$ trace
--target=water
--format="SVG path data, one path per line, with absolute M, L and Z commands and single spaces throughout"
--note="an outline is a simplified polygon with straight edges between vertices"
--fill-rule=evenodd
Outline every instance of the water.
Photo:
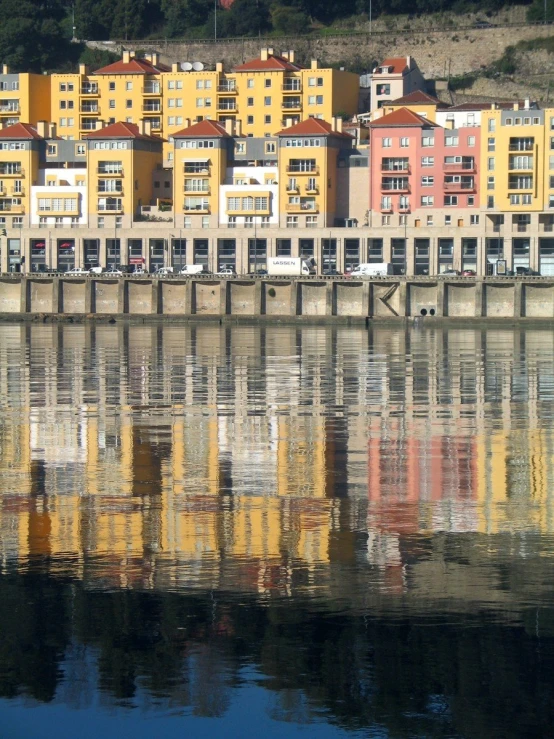
M 2 737 L 243 737 L 539 737 L 551 735 L 554 722 L 554 331 L 543 328 L 438 329 L 222 326 L 2 325 L 0 331 L 0 732 Z

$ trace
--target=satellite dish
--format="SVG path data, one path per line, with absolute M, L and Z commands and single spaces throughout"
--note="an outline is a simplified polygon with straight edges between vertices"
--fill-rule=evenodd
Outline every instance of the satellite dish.
M 202 71 L 204 68 L 204 64 L 201 62 L 194 62 L 192 65 L 192 70 L 197 71 Z
M 191 63 L 189 62 L 183 62 L 185 63 L 181 63 L 180 67 L 182 71 L 191 71 L 192 69 L 193 68 Z

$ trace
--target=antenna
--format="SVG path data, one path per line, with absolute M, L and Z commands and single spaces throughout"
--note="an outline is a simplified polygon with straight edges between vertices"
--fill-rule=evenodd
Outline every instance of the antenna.
M 201 62 L 194 62 L 192 65 L 192 70 L 195 71 L 202 71 L 204 68 L 204 64 Z
M 181 63 L 180 67 L 182 71 L 191 71 L 193 67 L 193 65 L 189 62 L 185 62 Z

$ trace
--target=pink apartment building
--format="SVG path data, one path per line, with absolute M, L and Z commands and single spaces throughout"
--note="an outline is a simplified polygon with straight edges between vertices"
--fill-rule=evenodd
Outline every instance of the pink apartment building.
M 405 227 L 404 237 L 392 238 L 390 258 L 397 273 L 433 274 L 454 267 L 454 239 L 460 229 L 479 225 L 479 163 L 480 129 L 476 127 L 454 129 L 443 127 L 406 108 L 401 108 L 370 123 L 370 226 L 381 229 L 388 226 Z M 476 238 L 467 237 L 462 245 L 465 267 L 474 266 L 472 257 L 477 251 Z M 426 236 L 427 228 L 442 225 L 441 238 L 435 239 Z M 408 224 L 414 240 L 414 248 L 407 254 Z M 411 265 L 407 264 L 408 256 L 415 261 Z

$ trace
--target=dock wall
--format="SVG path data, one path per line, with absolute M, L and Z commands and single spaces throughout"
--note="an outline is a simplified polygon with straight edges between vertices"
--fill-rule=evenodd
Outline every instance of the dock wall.
M 554 318 L 554 278 L 411 278 L 392 277 L 368 280 L 311 278 L 307 279 L 191 278 L 119 278 L 0 275 L 0 314 L 110 316 L 115 315 L 144 316 L 240 316 L 307 317 L 382 318 L 428 316 L 460 318 Z

